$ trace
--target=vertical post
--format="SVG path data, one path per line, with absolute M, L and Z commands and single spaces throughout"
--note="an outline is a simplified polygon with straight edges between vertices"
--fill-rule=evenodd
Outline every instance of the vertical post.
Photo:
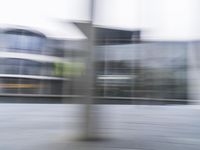
M 89 23 L 89 29 L 87 30 L 88 40 L 88 48 L 86 51 L 87 54 L 86 59 L 86 80 L 85 85 L 86 89 L 85 98 L 85 105 L 84 109 L 85 113 L 84 120 L 84 127 L 83 140 L 92 140 L 97 139 L 97 137 L 94 132 L 97 124 L 97 119 L 94 113 L 96 112 L 94 110 L 93 112 L 94 106 L 93 107 L 94 99 L 94 90 L 95 74 L 95 70 L 94 66 L 95 62 L 95 54 L 94 47 L 95 49 L 94 43 L 95 35 L 95 31 L 93 27 L 94 0 L 91 0 L 90 6 L 90 10 L 91 20 Z

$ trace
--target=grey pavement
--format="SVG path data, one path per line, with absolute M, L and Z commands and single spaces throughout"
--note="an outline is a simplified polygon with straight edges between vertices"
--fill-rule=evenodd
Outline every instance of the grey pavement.
M 99 141 L 81 141 L 75 140 L 79 137 L 82 128 L 83 114 L 83 106 L 74 104 L 0 104 L 0 150 L 200 150 L 200 106 L 159 106 L 125 105 L 102 105 L 94 106 L 94 115 L 98 113 L 98 119 L 96 133 L 101 137 L 105 137 L 105 140 Z

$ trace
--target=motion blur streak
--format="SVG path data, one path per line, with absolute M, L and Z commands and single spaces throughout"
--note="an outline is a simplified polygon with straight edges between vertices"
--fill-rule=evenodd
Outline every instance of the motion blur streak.
M 0 0 L 0 126 L 0 150 L 97 150 L 199 150 L 200 144 L 199 118 L 200 108 L 199 104 L 200 94 L 200 72 L 199 68 L 200 46 L 200 23 L 199 16 L 200 0 L 53 0 L 49 1 L 45 0 L 14 0 Z
M 0 84 L 0 87 L 3 88 L 37 88 L 41 85 L 33 84 Z

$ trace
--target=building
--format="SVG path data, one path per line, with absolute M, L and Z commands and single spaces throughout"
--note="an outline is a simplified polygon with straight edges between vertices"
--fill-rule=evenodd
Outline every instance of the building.
M 64 34 L 68 29 L 70 33 L 73 28 L 77 29 L 71 25 L 64 27 L 61 35 L 58 33 L 54 33 L 56 28 L 61 32 L 60 26 L 54 26 L 54 30 L 48 29 L 42 30 L 42 28 L 36 28 L 28 26 L 16 25 L 2 25 L 0 29 L 0 48 L 1 46 L 0 55 L 0 100 L 8 102 L 12 101 L 16 102 L 25 100 L 25 102 L 59 102 L 64 95 L 73 95 L 73 89 L 71 89 L 73 83 L 71 79 L 75 74 L 74 68 L 78 66 L 81 70 L 80 64 L 76 56 L 81 53 L 83 46 L 79 43 L 84 43 L 85 36 L 76 30 L 75 30 L 73 35 Z

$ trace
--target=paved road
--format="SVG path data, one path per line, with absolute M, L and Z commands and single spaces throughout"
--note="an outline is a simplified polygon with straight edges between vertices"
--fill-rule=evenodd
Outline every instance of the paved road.
M 108 139 L 98 142 L 79 142 L 71 139 L 78 137 L 80 132 L 82 117 L 82 106 L 71 104 L 67 105 L 55 104 L 0 104 L 0 150 L 79 150 L 156 150 L 200 150 L 200 106 L 145 106 L 123 105 L 104 105 L 96 106 L 95 111 L 99 113 L 98 130 L 98 134 Z

